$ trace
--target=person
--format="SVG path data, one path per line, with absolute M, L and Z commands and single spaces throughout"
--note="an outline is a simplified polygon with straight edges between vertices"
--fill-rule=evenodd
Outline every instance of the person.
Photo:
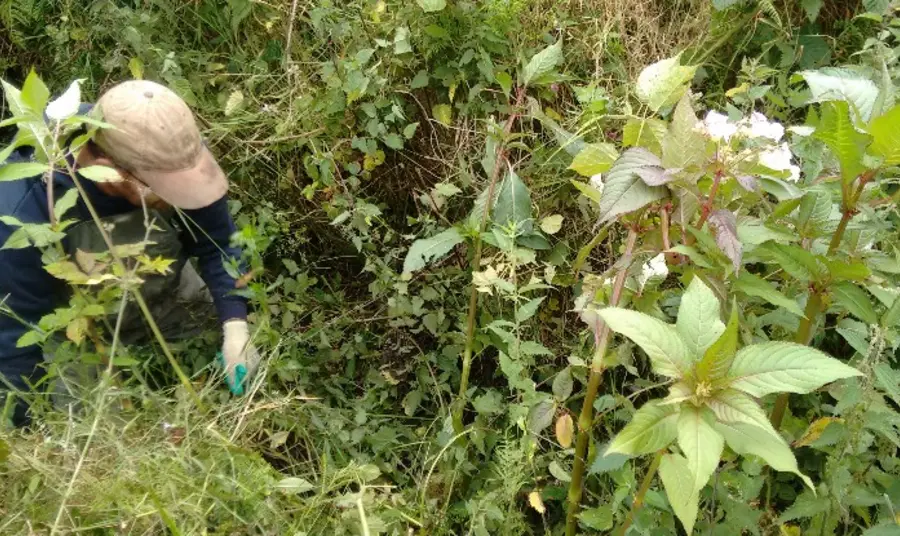
M 122 180 L 106 182 L 79 179 L 115 245 L 139 242 L 149 236 L 155 254 L 164 253 L 174 260 L 167 275 L 147 278 L 141 290 L 165 336 L 187 336 L 204 324 L 191 316 L 190 304 L 208 303 L 207 312 L 214 308 L 224 337 L 220 357 L 231 392 L 239 394 L 259 363 L 259 355 L 251 342 L 246 299 L 235 295 L 236 281 L 227 271 L 224 263 L 241 257 L 239 249 L 230 245 L 236 228 L 227 206 L 228 179 L 203 141 L 193 115 L 186 103 L 168 88 L 154 82 L 137 80 L 120 83 L 103 94 L 96 104 L 104 122 L 113 128 L 100 128 L 71 161 L 75 170 L 100 165 L 113 168 Z M 44 270 L 41 251 L 33 246 L 19 249 L 0 248 L 0 295 L 5 313 L 0 315 L 0 388 L 25 390 L 42 376 L 44 350 L 37 345 L 17 347 L 20 338 L 56 307 L 65 304 L 71 289 Z M 55 200 L 76 186 L 63 169 L 47 179 L 40 177 L 0 183 L 0 216 L 9 216 L 25 223 L 49 223 L 47 180 L 52 180 Z M 101 232 L 91 218 L 87 203 L 80 197 L 73 211 L 81 223 L 67 229 L 64 247 L 72 257 L 107 249 Z M 123 322 L 121 341 L 135 342 L 148 333 L 139 311 L 128 305 L 129 320 Z M 13 412 L 12 421 L 18 426 L 28 421 L 27 406 L 19 400 Z M 0 225 L 0 246 L 18 229 L 8 217 Z M 29 161 L 33 148 L 19 148 L 7 162 Z M 200 270 L 199 278 L 187 258 L 196 257 Z

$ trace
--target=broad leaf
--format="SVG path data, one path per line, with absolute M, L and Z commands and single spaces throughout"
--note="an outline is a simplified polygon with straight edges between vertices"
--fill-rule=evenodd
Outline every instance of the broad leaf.
M 605 456 L 615 453 L 637 456 L 654 452 L 666 447 L 676 439 L 679 410 L 678 406 L 664 406 L 659 404 L 660 400 L 654 400 L 646 403 L 635 413 L 629 422 L 610 443 Z
M 878 95 L 878 88 L 873 81 L 847 69 L 830 67 L 812 71 L 804 71 L 800 73 L 808 84 L 812 95 L 811 102 L 818 103 L 830 101 L 839 101 L 851 104 L 860 115 L 863 121 L 869 121 Z
M 532 57 L 522 71 L 522 85 L 527 86 L 537 79 L 551 72 L 555 67 L 561 63 L 563 58 L 562 51 L 562 41 L 560 40 L 555 43 L 545 48 Z
M 607 172 L 618 157 L 618 152 L 612 144 L 604 143 L 593 143 L 585 145 L 583 149 L 577 154 L 569 168 L 583 176 L 588 177 Z
M 407 253 L 404 263 L 403 272 L 409 274 L 425 267 L 428 263 L 441 258 L 451 251 L 454 247 L 463 241 L 463 237 L 459 233 L 456 228 L 451 227 L 440 233 L 432 237 L 425 239 L 419 239 L 414 242 Z
M 94 182 L 119 182 L 123 180 L 119 172 L 114 168 L 101 165 L 95 165 L 77 169 L 77 174 Z
M 792 277 L 804 282 L 817 281 L 822 277 L 824 269 L 813 254 L 801 247 L 770 242 L 756 248 L 755 253 L 772 262 L 774 266 L 783 270 Z
M 417 0 L 418 5 L 422 8 L 424 12 L 428 13 L 437 12 L 443 10 L 446 6 L 446 0 Z
M 609 307 L 598 311 L 599 316 L 603 319 L 612 331 L 621 334 L 630 339 L 643 349 L 651 360 L 653 371 L 660 375 L 680 379 L 689 371 L 693 360 L 690 351 L 684 341 L 680 338 L 679 333 L 675 326 L 661 321 L 646 314 L 625 309 Z
M 556 439 L 563 448 L 568 448 L 571 446 L 574 432 L 574 425 L 573 420 L 570 414 L 566 413 L 557 419 L 555 429 Z
M 658 119 L 652 118 L 630 118 L 623 128 L 622 137 L 622 144 L 627 147 L 643 147 L 655 154 L 662 154 L 662 140 L 666 137 L 667 131 L 667 127 L 666 123 Z
M 804 316 L 803 311 L 796 301 L 789 298 L 780 292 L 774 285 L 763 279 L 744 270 L 734 283 L 733 288 L 750 296 L 758 297 L 766 301 L 771 304 L 784 309 L 800 317 Z
M 822 116 L 813 136 L 826 144 L 831 150 L 840 163 L 842 177 L 845 183 L 851 182 L 865 170 L 862 159 L 867 147 L 871 142 L 871 136 L 857 131 L 850 117 L 848 103 L 840 101 L 824 103 L 821 108 Z
M 47 165 L 42 163 L 16 163 L 0 165 L 0 182 L 19 180 L 23 179 L 36 177 L 41 175 L 49 169 Z
M 723 253 L 731 260 L 735 273 L 739 273 L 741 265 L 743 253 L 743 247 L 737 235 L 737 228 L 736 217 L 731 211 L 724 209 L 720 209 L 711 213 L 708 219 L 708 224 L 714 232 L 716 243 Z
M 764 429 L 747 423 L 738 423 L 717 421 L 713 427 L 723 436 L 728 446 L 737 454 L 758 456 L 774 469 L 783 472 L 791 472 L 797 475 L 814 491 L 813 483 L 808 477 L 799 471 L 795 457 L 786 443 L 778 439 Z
M 724 439 L 714 428 L 715 416 L 710 410 L 704 407 L 699 408 L 689 404 L 684 404 L 679 417 L 677 438 L 679 447 L 688 461 L 688 468 L 693 476 L 692 489 L 696 494 L 706 485 L 719 463 L 724 446 Z
M 493 215 L 494 224 L 505 226 L 512 222 L 516 223 L 522 231 L 529 233 L 533 227 L 532 216 L 531 198 L 527 186 L 511 168 L 500 187 Z
M 801 394 L 809 393 L 825 384 L 840 379 L 862 375 L 854 368 L 848 366 L 818 350 L 801 344 L 786 342 L 767 342 L 746 347 L 739 351 L 735 357 L 727 378 L 731 387 L 757 397 L 778 392 L 789 392 Z
M 55 200 L 54 206 L 53 208 L 54 214 L 57 220 L 62 220 L 66 212 L 75 206 L 77 202 L 79 194 L 77 188 L 71 188 L 61 197 Z
M 697 66 L 685 66 L 680 64 L 680 54 L 674 57 L 662 60 L 643 69 L 638 78 L 636 86 L 636 93 L 639 99 L 648 105 L 655 113 L 665 107 L 673 105 L 685 94 L 690 82 L 694 76 Z
M 749 424 L 761 428 L 779 441 L 784 442 L 781 436 L 770 423 L 770 419 L 756 401 L 749 396 L 734 389 L 725 389 L 717 392 L 713 399 L 707 400 L 707 407 L 711 409 L 719 422 L 735 424 Z
M 720 317 L 720 304 L 714 293 L 703 282 L 699 277 L 695 276 L 682 296 L 676 323 L 676 327 L 692 359 L 699 359 L 706 351 L 720 336 L 725 330 L 725 326 Z
M 850 282 L 845 281 L 832 286 L 831 291 L 834 302 L 848 311 L 857 318 L 868 324 L 873 325 L 878 323 L 878 317 L 871 303 L 869 296 L 864 290 Z
M 696 128 L 698 119 L 692 108 L 691 99 L 686 93 L 678 103 L 666 136 L 662 140 L 662 162 L 664 167 L 669 169 L 680 168 L 688 168 L 702 164 L 706 157 L 707 140 Z
M 729 321 L 721 335 L 706 351 L 701 360 L 697 365 L 696 370 L 698 380 L 705 381 L 715 380 L 726 376 L 736 353 L 738 338 L 738 315 L 736 301 L 733 305 Z
M 613 219 L 619 215 L 635 211 L 653 202 L 663 198 L 667 195 L 666 187 L 648 187 L 635 173 L 636 168 L 655 165 L 659 161 L 656 157 L 647 151 L 639 148 L 633 148 L 624 152 L 611 168 L 604 181 L 604 188 L 600 203 L 599 223 L 604 223 Z
M 900 164 L 900 105 L 897 105 L 883 115 L 875 118 L 871 123 L 869 131 L 873 139 L 871 147 L 872 152 L 884 159 L 883 165 L 896 165 Z
M 694 477 L 685 458 L 676 454 L 664 454 L 658 470 L 670 504 L 674 512 L 683 526 L 686 534 L 692 534 L 698 511 L 699 496 L 697 492 L 692 492 Z

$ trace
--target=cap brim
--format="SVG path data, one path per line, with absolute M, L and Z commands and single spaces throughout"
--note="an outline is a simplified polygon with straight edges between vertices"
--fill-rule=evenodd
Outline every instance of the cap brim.
M 228 192 L 228 182 L 224 173 L 209 150 L 205 146 L 201 151 L 198 161 L 193 167 L 173 172 L 145 171 L 135 170 L 135 176 L 145 184 L 159 197 L 174 207 L 189 210 L 203 208 L 214 203 L 223 197 Z

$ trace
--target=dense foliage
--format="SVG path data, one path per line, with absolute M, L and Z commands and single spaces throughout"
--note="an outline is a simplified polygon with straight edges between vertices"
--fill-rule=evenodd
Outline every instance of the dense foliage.
M 899 229 L 900 106 L 896 102 L 900 5 L 886 0 L 678 0 L 329 2 L 225 0 L 80 1 L 0 0 L 0 67 L 4 72 L 3 158 L 18 145 L 39 146 L 36 161 L 0 167 L 0 180 L 15 180 L 66 165 L 64 137 L 81 126 L 105 128 L 97 118 L 75 116 L 47 125 L 40 114 L 77 78 L 86 100 L 122 78 L 137 77 L 165 82 L 195 108 L 212 148 L 233 181 L 233 204 L 248 268 L 237 290 L 252 299 L 257 341 L 266 354 L 262 371 L 247 396 L 231 398 L 213 375 L 216 334 L 186 342 L 119 348 L 100 320 L 139 287 L 139 275 L 167 269 L 165 260 L 147 258 L 140 243 L 91 260 L 91 273 L 55 253 L 75 194 L 56 200 L 55 221 L 43 227 L 22 223 L 12 247 L 42 247 L 47 270 L 78 288 L 72 300 L 25 335 L 30 342 L 65 336 L 60 355 L 108 364 L 107 373 L 69 410 L 35 394 L 39 425 L 23 432 L 0 424 L 0 533 L 340 534 L 743 534 L 896 534 L 900 526 L 900 305 Z M 85 179 L 107 181 L 104 169 L 87 169 Z

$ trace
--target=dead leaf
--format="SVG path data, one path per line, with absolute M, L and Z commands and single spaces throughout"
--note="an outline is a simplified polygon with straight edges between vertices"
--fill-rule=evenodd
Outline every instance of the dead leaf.
M 809 445 L 819 439 L 830 424 L 837 422 L 843 422 L 843 419 L 834 417 L 823 417 L 811 423 L 803 434 L 793 445 L 795 448 Z
M 574 426 L 572 417 L 567 413 L 558 418 L 555 428 L 556 436 L 558 441 L 563 448 L 568 448 L 571 446 L 574 432 Z
M 529 493 L 528 499 L 530 506 L 537 512 L 542 515 L 546 512 L 546 508 L 538 491 L 533 491 Z

